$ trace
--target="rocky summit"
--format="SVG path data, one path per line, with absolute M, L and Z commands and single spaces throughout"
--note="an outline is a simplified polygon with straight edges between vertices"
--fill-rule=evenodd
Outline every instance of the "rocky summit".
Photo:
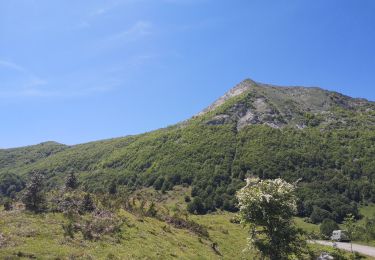
M 249 125 L 264 124 L 274 128 L 280 128 L 288 126 L 299 128 L 303 128 L 307 127 L 306 114 L 319 118 L 319 124 L 326 125 L 340 122 L 345 124 L 345 119 L 336 115 L 333 110 L 337 108 L 360 113 L 374 112 L 375 107 L 375 103 L 364 99 L 352 98 L 336 92 L 329 91 L 316 87 L 283 87 L 260 83 L 247 79 L 237 85 L 197 115 L 198 117 L 211 113 L 215 114 L 206 121 L 207 124 L 215 125 L 229 123 L 235 123 L 238 130 Z M 225 109 L 221 109 L 219 114 L 214 112 L 226 104 Z

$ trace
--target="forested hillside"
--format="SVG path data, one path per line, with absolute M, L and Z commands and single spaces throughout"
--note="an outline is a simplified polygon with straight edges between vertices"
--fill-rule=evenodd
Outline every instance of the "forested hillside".
M 186 198 L 189 212 L 202 214 L 219 209 L 237 211 L 234 193 L 244 185 L 245 177 L 254 175 L 263 178 L 272 178 L 281 177 L 290 182 L 298 181 L 299 215 L 310 218 L 312 222 L 317 223 L 328 217 L 340 222 L 347 213 L 358 215 L 358 203 L 375 202 L 375 103 L 361 99 L 355 99 L 333 92 L 326 91 L 318 88 L 287 87 L 277 87 L 246 80 L 235 87 L 202 112 L 190 119 L 173 126 L 144 134 L 71 146 L 66 146 L 54 143 L 46 143 L 34 146 L 14 149 L 0 150 L 0 195 L 5 196 L 17 196 L 30 172 L 39 171 L 46 176 L 48 189 L 60 186 L 67 173 L 75 172 L 86 191 L 107 193 L 112 185 L 129 187 L 130 191 L 149 186 L 162 191 L 170 190 L 176 185 L 191 186 L 191 196 Z

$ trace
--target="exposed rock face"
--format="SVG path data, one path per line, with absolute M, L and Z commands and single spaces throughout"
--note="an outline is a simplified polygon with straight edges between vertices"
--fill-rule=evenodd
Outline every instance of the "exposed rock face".
M 207 124 L 212 125 L 220 125 L 225 123 L 229 121 L 230 117 L 229 115 L 218 115 L 214 117 L 213 118 L 213 119 L 207 122 Z
M 331 123 L 334 121 L 345 123 L 345 119 L 338 119 L 336 115 L 333 115 L 332 110 L 338 108 L 346 110 L 363 111 L 367 113 L 375 111 L 375 103 L 362 99 L 351 98 L 335 92 L 328 91 L 315 87 L 281 87 L 259 83 L 251 80 L 247 79 L 237 85 L 207 108 L 197 115 L 197 117 L 206 116 L 209 114 L 214 114 L 206 120 L 206 124 L 214 125 L 230 123 L 236 123 L 238 131 L 247 125 L 260 124 L 265 124 L 275 128 L 279 128 L 287 126 L 292 126 L 303 130 L 309 123 L 314 125 Z
M 256 124 L 258 120 L 257 119 L 256 115 L 250 110 L 248 110 L 245 115 L 238 120 L 237 124 L 237 128 L 240 129 L 247 125 L 252 124 Z
M 246 79 L 231 89 L 221 97 L 208 107 L 199 113 L 197 116 L 201 115 L 214 110 L 225 103 L 226 101 L 247 91 L 253 86 L 257 85 L 256 84 L 255 82 L 249 79 Z

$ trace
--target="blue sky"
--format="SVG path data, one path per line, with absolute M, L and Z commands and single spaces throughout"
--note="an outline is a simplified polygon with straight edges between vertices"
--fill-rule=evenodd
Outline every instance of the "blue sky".
M 375 0 L 284 0 L 238 0 L 234 1 L 196 0 L 53 0 L 1 0 L 0 5 L 0 112 L 1 124 L 0 147 L 4 148 L 34 144 L 49 140 L 70 144 L 139 133 L 170 125 L 194 115 L 243 79 L 250 78 L 260 82 L 282 85 L 318 86 L 353 96 L 375 100 Z

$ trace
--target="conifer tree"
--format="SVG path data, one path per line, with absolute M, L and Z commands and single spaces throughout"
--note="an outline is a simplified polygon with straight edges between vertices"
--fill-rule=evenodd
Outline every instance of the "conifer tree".
M 66 179 L 65 183 L 65 187 L 66 189 L 70 189 L 74 190 L 75 189 L 78 187 L 78 182 L 76 177 L 74 173 L 75 172 L 70 172 Z
M 39 212 L 44 210 L 45 208 L 45 198 L 43 192 L 42 193 L 43 187 L 43 180 L 44 178 L 42 174 L 38 172 L 33 172 L 23 194 L 22 201 L 25 205 L 25 209 L 35 212 Z
M 91 212 L 95 210 L 95 206 L 93 201 L 89 193 L 88 193 L 84 195 L 81 205 L 81 210 L 84 212 Z
M 112 195 L 116 194 L 117 192 L 117 185 L 115 181 L 112 181 L 108 189 L 108 192 Z

